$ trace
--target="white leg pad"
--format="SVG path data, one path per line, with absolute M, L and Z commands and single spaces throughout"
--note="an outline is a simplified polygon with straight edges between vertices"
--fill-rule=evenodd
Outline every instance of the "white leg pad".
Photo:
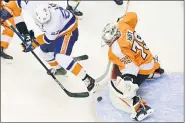
M 121 77 L 117 77 L 117 79 L 114 83 L 113 82 L 114 88 L 110 82 L 109 87 L 109 97 L 111 101 L 115 108 L 118 108 L 116 109 L 121 110 L 128 113 L 132 113 L 133 111 L 133 99 L 132 99 L 135 95 L 136 97 L 136 92 L 139 88 L 137 84 L 133 84 L 132 82 L 124 81 Z M 115 88 L 121 92 L 124 94 L 120 94 L 117 90 L 116 92 Z

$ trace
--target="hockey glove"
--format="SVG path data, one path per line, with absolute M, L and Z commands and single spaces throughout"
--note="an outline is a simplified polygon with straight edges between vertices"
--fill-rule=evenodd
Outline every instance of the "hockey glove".
M 30 35 L 28 34 L 27 34 L 23 36 L 26 43 L 29 42 L 33 41 L 32 40 Z
M 30 43 L 28 44 L 27 42 L 26 46 L 24 43 L 21 43 L 21 44 L 23 48 L 23 52 L 29 52 L 35 49 L 35 47 L 32 47 L 34 46 Z
M 21 44 L 23 48 L 23 52 L 29 52 L 33 50 L 34 50 L 36 45 L 38 46 L 39 45 L 38 42 L 35 41 L 35 38 L 34 33 L 32 30 L 28 32 L 30 33 L 23 36 L 25 41 L 25 43 L 21 43 Z

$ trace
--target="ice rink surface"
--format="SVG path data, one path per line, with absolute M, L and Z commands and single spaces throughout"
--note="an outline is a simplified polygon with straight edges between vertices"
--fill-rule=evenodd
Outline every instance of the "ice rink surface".
M 101 93 L 105 99 L 101 103 L 97 103 L 93 97 L 83 98 L 84 99 L 69 98 L 55 82 L 46 72 L 31 53 L 22 53 L 19 39 L 15 35 L 8 51 L 15 58 L 11 64 L 3 60 L 1 62 L 1 121 L 18 122 L 29 122 L 40 121 L 44 122 L 85 121 L 103 121 L 107 120 L 114 121 L 129 121 L 128 115 L 116 110 L 109 105 L 109 101 L 107 98 L 107 88 Z M 184 19 L 183 12 L 184 8 L 183 1 L 137 1 L 131 1 L 129 7 L 128 11 L 135 11 L 138 15 L 138 23 L 135 30 L 140 34 L 154 55 L 158 55 L 161 64 L 167 73 L 163 78 L 151 82 L 147 82 L 143 84 L 140 91 L 146 99 L 157 111 L 149 118 L 145 121 L 183 121 L 184 112 L 183 111 L 184 106 L 183 102 L 184 88 L 184 77 L 183 73 L 184 63 Z M 81 62 L 81 63 L 90 75 L 96 78 L 105 71 L 107 62 L 107 47 L 101 48 L 100 46 L 102 29 L 107 23 L 116 21 L 118 17 L 123 16 L 125 9 L 126 3 L 125 1 L 124 6 L 118 6 L 112 1 L 82 1 L 78 9 L 84 12 L 83 19 L 79 21 L 79 30 L 80 34 L 78 42 L 75 44 L 72 55 L 75 56 L 85 54 L 89 54 L 89 60 Z M 69 78 L 59 77 L 58 78 L 67 89 L 73 92 L 77 92 L 86 91 L 85 86 L 81 80 L 68 73 Z M 29 29 L 33 29 L 38 35 L 40 32 L 34 23 L 30 15 L 34 8 L 34 5 L 30 5 L 28 12 L 24 12 L 24 17 Z M 108 116 L 107 112 L 114 112 L 119 115 Z M 56 1 L 53 3 L 58 3 L 63 6 L 65 6 L 65 2 Z M 171 116 L 172 111 L 176 113 L 172 115 L 177 118 L 175 119 Z M 37 54 L 39 49 L 35 49 Z M 156 115 L 161 114 L 160 117 Z M 107 81 L 108 77 L 104 80 Z M 122 117 L 124 115 L 127 117 Z

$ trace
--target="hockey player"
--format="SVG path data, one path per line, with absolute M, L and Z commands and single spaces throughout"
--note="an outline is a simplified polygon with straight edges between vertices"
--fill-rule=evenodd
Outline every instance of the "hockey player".
M 164 71 L 160 66 L 156 59 L 155 60 L 149 49 L 146 45 L 144 41 L 137 33 L 135 29 L 137 22 L 137 14 L 133 12 L 128 12 L 123 17 L 119 19 L 117 23 L 110 23 L 106 25 L 102 33 L 102 38 L 109 47 L 108 56 L 110 61 L 114 64 L 113 66 L 111 80 L 109 88 L 110 89 L 109 93 L 110 99 L 112 103 L 116 108 L 125 112 L 131 113 L 131 118 L 137 120 L 142 120 L 147 117 L 155 111 L 151 107 L 147 105 L 145 101 L 136 93 L 140 86 L 142 82 L 149 78 L 151 79 L 156 77 L 160 77 L 164 72 Z
M 13 57 L 5 53 L 5 50 L 8 48 L 9 44 L 13 37 L 14 33 L 9 27 L 9 26 L 6 22 L 7 19 L 12 25 L 18 29 L 18 30 L 23 36 L 26 41 L 30 41 L 30 37 L 29 32 L 22 16 L 22 13 L 21 2 L 20 0 L 14 1 L 5 0 L 6 4 L 1 1 L 1 16 L 0 14 L 1 22 L 1 26 L 5 27 L 1 35 L 1 40 L 0 53 L 0 57 L 4 58 L 5 59 L 13 59 Z M 27 4 L 27 1 L 25 0 L 25 1 L 21 1 L 23 2 Z
M 62 67 L 71 72 L 75 75 L 82 79 L 86 85 L 89 92 L 94 92 L 95 83 L 95 79 L 94 79 L 88 74 L 86 72 L 81 65 L 70 56 L 74 45 L 78 38 L 78 21 L 76 17 L 70 12 L 69 11 L 64 9 L 56 4 L 48 3 L 50 4 L 45 4 L 37 5 L 35 11 L 35 22 L 44 33 L 37 36 L 35 40 L 31 42 L 27 42 L 28 46 L 26 48 L 23 44 L 24 52 L 28 52 L 33 50 L 34 49 L 38 46 L 40 46 L 41 51 L 40 55 L 46 60 L 49 62 L 51 62 L 56 65 L 56 68 L 61 66 Z
M 67 0 L 67 5 L 66 9 L 70 11 L 72 13 L 77 16 L 83 16 L 83 13 L 77 9 L 80 3 L 80 1 L 78 0 Z

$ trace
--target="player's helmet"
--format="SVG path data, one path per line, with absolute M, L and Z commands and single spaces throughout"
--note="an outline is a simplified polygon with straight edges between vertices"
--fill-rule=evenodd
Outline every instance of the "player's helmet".
M 102 38 L 104 42 L 108 45 L 109 45 L 119 37 L 120 37 L 121 34 L 116 24 L 114 23 L 108 23 L 104 28 L 102 32 Z
M 39 4 L 41 5 L 37 5 L 35 11 L 35 16 L 38 22 L 42 24 L 46 23 L 47 22 L 51 19 L 51 14 L 49 8 L 50 7 L 46 4 Z

